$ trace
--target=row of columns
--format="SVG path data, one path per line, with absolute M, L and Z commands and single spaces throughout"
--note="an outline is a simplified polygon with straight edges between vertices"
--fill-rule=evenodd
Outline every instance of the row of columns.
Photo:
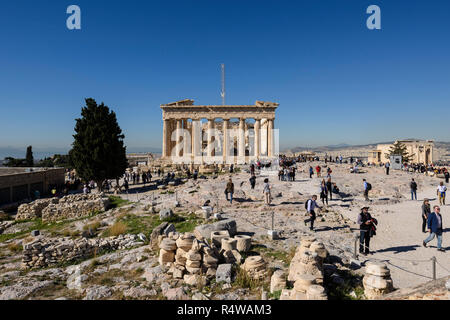
M 187 119 L 163 119 L 163 158 L 167 158 L 171 156 L 186 157 L 190 155 L 196 156 L 201 154 L 202 144 L 202 127 L 201 120 L 193 119 L 189 128 Z M 256 119 L 254 124 L 255 140 L 255 153 L 254 157 L 259 158 L 263 152 L 267 151 L 267 156 L 272 157 L 274 149 L 274 137 L 273 133 L 274 125 L 274 119 L 265 119 L 267 120 Z M 207 131 L 207 135 L 206 139 L 207 143 L 207 156 L 215 156 L 214 152 L 215 138 L 213 134 L 215 126 L 215 119 L 208 119 Z M 244 118 L 240 118 L 239 122 L 238 141 L 237 145 L 238 149 L 238 157 L 245 157 L 245 137 L 246 127 Z M 228 133 L 229 125 L 229 119 L 223 119 L 222 129 L 223 137 L 222 146 L 224 161 L 228 155 L 226 154 L 229 149 L 229 137 Z M 266 150 L 262 150 L 261 142 L 265 139 L 265 144 Z M 263 124 L 267 130 L 261 133 Z M 175 155 L 172 154 L 172 150 L 175 150 Z M 188 138 L 190 133 L 191 139 Z

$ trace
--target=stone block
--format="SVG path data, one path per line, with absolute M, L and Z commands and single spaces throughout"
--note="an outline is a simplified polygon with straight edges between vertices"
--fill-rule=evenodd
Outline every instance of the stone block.
M 247 252 L 250 250 L 251 246 L 251 237 L 246 235 L 235 235 L 234 238 L 237 242 L 236 243 L 236 249 L 241 252 Z
M 219 248 L 222 246 L 221 242 L 223 238 L 229 238 L 230 236 L 229 231 L 227 230 L 223 230 L 221 231 L 215 231 L 211 232 L 211 240 L 214 245 Z
M 173 224 L 169 224 L 165 229 L 164 227 L 163 233 L 164 235 L 169 236 L 169 233 L 174 232 L 176 232 L 176 229 L 174 225 Z
M 173 211 L 170 209 L 162 209 L 159 213 L 160 220 L 168 219 L 169 218 L 173 217 Z
M 221 249 L 224 250 L 236 250 L 237 240 L 227 237 L 225 237 L 221 239 Z
M 232 271 L 232 264 L 220 264 L 217 269 L 216 272 L 216 282 L 222 282 L 231 283 Z

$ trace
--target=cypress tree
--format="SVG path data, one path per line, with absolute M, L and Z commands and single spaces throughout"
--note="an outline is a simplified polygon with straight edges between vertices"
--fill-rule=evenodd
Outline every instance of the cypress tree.
M 99 190 L 102 190 L 103 184 L 106 179 L 119 179 L 123 174 L 128 164 L 126 157 L 126 148 L 123 141 L 124 137 L 116 119 L 116 114 L 103 104 L 98 105 L 94 99 L 89 98 L 85 100 L 87 105 L 81 109 L 81 118 L 76 119 L 75 132 L 73 146 L 69 153 L 70 159 L 77 173 L 83 180 L 88 181 L 92 180 L 96 182 Z
M 26 155 L 25 164 L 27 167 L 33 167 L 34 165 L 34 159 L 33 157 L 32 146 L 28 146 L 26 151 Z

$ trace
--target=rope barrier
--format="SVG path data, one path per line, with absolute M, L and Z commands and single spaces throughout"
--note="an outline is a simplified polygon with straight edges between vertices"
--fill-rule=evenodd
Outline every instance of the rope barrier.
M 450 273 L 450 270 L 447 269 L 437 261 L 437 260 L 436 258 L 436 263 L 442 268 L 446 271 Z
M 426 260 L 421 260 L 409 259 L 394 257 L 383 254 L 376 251 L 373 251 L 376 253 L 380 255 L 391 259 L 395 259 L 408 262 L 427 262 L 431 261 L 431 258 Z M 362 246 L 370 250 L 370 248 L 364 245 Z

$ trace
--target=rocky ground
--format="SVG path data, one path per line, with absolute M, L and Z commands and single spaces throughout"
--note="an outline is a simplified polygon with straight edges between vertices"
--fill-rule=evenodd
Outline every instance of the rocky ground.
M 318 215 L 315 232 L 311 232 L 303 222 L 305 215 L 304 203 L 313 194 L 319 194 L 321 177 L 308 178 L 307 169 L 318 163 L 299 164 L 296 182 L 278 181 L 278 177 L 266 171 L 265 176 L 258 176 L 255 190 L 251 190 L 246 169 L 231 175 L 235 186 L 234 200 L 232 204 L 225 200 L 224 189 L 230 174 L 221 174 L 158 190 L 155 184 L 131 186 L 130 193 L 113 199 L 115 208 L 88 217 L 45 223 L 39 219 L 21 222 L 5 221 L 0 223 L 0 299 L 261 299 L 263 291 L 269 291 L 270 273 L 276 269 L 287 269 L 302 236 L 312 235 L 324 244 L 329 253 L 326 263 L 332 273 L 326 274 L 329 294 L 332 298 L 361 298 L 361 278 L 364 274 L 364 265 L 369 261 L 385 262 L 390 269 L 394 287 L 404 289 L 430 282 L 432 275 L 431 257 L 437 257 L 437 278 L 450 275 L 450 255 L 436 251 L 436 239 L 425 249 L 421 244 L 426 235 L 421 232 L 420 206 L 424 197 L 430 197 L 432 206 L 437 203 L 435 192 L 439 179 L 395 170 L 387 177 L 381 168 L 363 168 L 364 173 L 350 174 L 348 166 L 331 164 L 333 182 L 337 183 L 341 193 L 333 198 Z M 261 255 L 268 263 L 268 278 L 260 282 L 253 282 L 239 276 L 230 284 L 221 284 L 211 280 L 206 285 L 190 284 L 171 278 L 164 267 L 158 264 L 158 252 L 151 249 L 146 240 L 128 248 L 107 252 L 101 252 L 83 261 L 72 261 L 41 269 L 22 269 L 22 247 L 33 240 L 29 232 L 40 229 L 41 236 L 50 238 L 111 237 L 127 234 L 142 235 L 149 239 L 152 230 L 161 223 L 157 212 L 164 208 L 172 208 L 178 218 L 171 221 L 178 232 L 192 232 L 197 225 L 214 222 L 196 214 L 206 200 L 210 200 L 214 213 L 220 212 L 224 218 L 233 218 L 237 223 L 238 233 L 252 236 L 252 249 L 248 255 Z M 361 207 L 368 205 L 362 195 L 364 177 L 374 186 L 370 196 L 370 212 L 379 222 L 377 234 L 371 241 L 372 255 L 354 258 L 354 238 L 358 234 L 356 220 Z M 263 205 L 262 180 L 267 176 L 271 179 L 273 200 L 271 206 Z M 409 181 L 413 176 L 419 185 L 418 201 L 409 200 Z M 272 229 L 281 232 L 280 239 L 271 240 L 267 232 Z M 443 206 L 442 212 L 445 228 L 448 206 Z M 444 249 L 446 246 L 446 234 L 444 234 Z M 279 297 L 269 294 L 269 299 Z

